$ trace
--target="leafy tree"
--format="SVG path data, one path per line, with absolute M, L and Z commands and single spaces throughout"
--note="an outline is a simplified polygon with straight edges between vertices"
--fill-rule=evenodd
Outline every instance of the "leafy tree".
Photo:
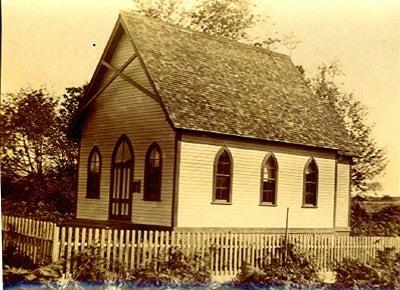
M 69 132 L 73 119 L 77 112 L 79 104 L 86 88 L 86 85 L 79 87 L 70 87 L 66 88 L 66 92 L 64 94 L 59 108 L 57 113 L 56 122 L 54 127 L 56 130 L 52 133 L 57 137 L 52 140 L 54 140 L 58 154 L 58 163 L 57 161 L 58 170 L 75 170 L 77 164 L 78 152 L 78 141 L 70 136 Z
M 252 14 L 248 0 L 206 0 L 201 2 L 192 10 L 187 14 L 190 21 L 189 27 L 196 30 L 202 31 L 211 35 L 223 36 L 224 37 L 235 40 L 248 39 L 248 35 L 247 30 L 256 24 L 256 16 Z
M 188 26 L 184 22 L 184 18 L 187 11 L 184 6 L 184 2 L 181 0 L 133 0 L 135 7 L 135 12 L 143 15 L 147 17 L 159 19 L 163 21 L 183 26 Z
M 386 154 L 385 150 L 379 147 L 372 135 L 373 126 L 367 122 L 368 109 L 353 95 L 345 93 L 336 82 L 337 77 L 341 75 L 341 70 L 337 64 L 328 65 L 323 64 L 318 67 L 318 71 L 316 75 L 308 79 L 309 84 L 311 88 L 317 96 L 330 102 L 342 120 L 354 145 L 354 155 L 353 159 L 354 163 L 352 167 L 351 178 L 353 192 L 362 193 L 379 189 L 379 183 L 373 180 L 383 172 L 387 164 Z
M 35 175 L 41 179 L 52 164 L 52 137 L 54 123 L 56 122 L 56 115 L 55 108 L 57 104 L 55 97 L 50 94 L 43 88 L 39 89 L 23 88 L 16 94 L 10 94 L 6 95 L 2 104 L 1 124 L 3 129 L 1 135 L 3 144 L 1 153 L 2 157 L 2 169 L 4 175 L 11 176 Z
M 43 211 L 43 203 L 47 206 L 50 212 L 56 210 L 62 213 L 71 212 L 74 208 L 74 199 L 76 188 L 77 142 L 69 138 L 68 131 L 69 125 L 77 109 L 79 101 L 84 91 L 84 87 L 74 88 L 67 88 L 66 92 L 61 100 L 53 94 L 48 92 L 45 88 L 35 89 L 29 87 L 21 89 L 18 93 L 4 94 L 3 99 L 0 118 L 2 129 L 1 134 L 2 144 L 1 151 L 2 187 L 3 197 L 14 200 L 14 202 L 28 201 L 28 213 L 37 212 L 38 207 Z M 3 211 L 8 212 L 5 206 L 11 203 L 3 203 Z
M 292 51 L 299 43 L 293 35 L 286 35 L 280 36 L 274 35 L 264 36 L 262 40 L 253 38 L 249 34 L 250 29 L 261 22 L 261 17 L 254 14 L 249 0 L 197 0 L 194 5 L 190 6 L 182 0 L 133 0 L 136 7 L 134 11 L 145 16 L 154 18 L 192 29 L 192 30 L 204 32 L 212 35 L 225 37 L 229 39 L 235 40 L 269 48 L 272 45 L 280 43 Z M 268 17 L 263 18 L 268 20 Z

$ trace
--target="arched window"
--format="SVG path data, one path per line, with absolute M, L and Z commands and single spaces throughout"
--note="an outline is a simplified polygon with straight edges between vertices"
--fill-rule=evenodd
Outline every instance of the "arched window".
M 120 220 L 131 221 L 132 199 L 131 185 L 133 180 L 134 160 L 134 155 L 133 148 L 127 136 L 123 134 L 116 143 L 112 156 L 111 173 L 109 211 L 109 220 Z
M 318 167 L 316 161 L 312 158 L 306 163 L 304 171 L 304 187 L 303 202 L 303 206 L 310 207 L 316 207 L 317 205 L 318 183 Z
M 265 158 L 262 164 L 261 173 L 261 204 L 274 205 L 276 204 L 277 176 L 278 174 L 278 165 L 275 156 L 272 154 L 268 154 Z
M 147 151 L 145 161 L 145 172 L 144 179 L 145 177 L 144 190 L 144 200 L 155 201 L 161 201 L 161 190 L 162 168 L 162 156 L 160 147 L 156 142 L 150 145 Z
M 232 176 L 232 170 L 233 168 L 232 163 L 232 159 L 231 154 L 227 148 L 222 148 L 217 154 L 215 159 L 214 172 L 214 183 L 213 202 L 220 203 L 231 203 Z
M 97 146 L 94 146 L 91 151 L 89 155 L 88 162 L 87 182 L 87 186 L 86 197 L 89 198 L 99 198 L 100 196 L 100 188 L 101 166 L 101 156 L 99 150 Z

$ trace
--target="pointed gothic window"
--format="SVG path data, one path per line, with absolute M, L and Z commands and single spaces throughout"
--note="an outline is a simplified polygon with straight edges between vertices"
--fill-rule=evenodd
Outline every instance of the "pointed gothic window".
M 319 174 L 317 165 L 316 161 L 312 158 L 306 163 L 304 171 L 304 187 L 303 202 L 303 206 L 308 207 L 315 207 L 317 206 L 318 184 L 318 178 Z
M 274 155 L 270 153 L 264 160 L 262 164 L 261 175 L 262 180 L 261 185 L 261 204 L 274 205 L 276 204 L 276 196 L 277 180 L 277 176 L 278 168 L 276 159 Z
M 94 146 L 91 151 L 89 155 L 88 162 L 87 185 L 87 189 L 86 196 L 88 198 L 100 198 L 100 188 L 101 166 L 101 158 L 99 150 L 97 146 Z
M 214 170 L 214 183 L 213 202 L 222 203 L 231 203 L 232 176 L 232 168 L 233 170 L 232 162 L 232 158 L 230 153 L 227 148 L 222 148 L 217 154 L 215 159 Z
M 144 195 L 144 200 L 155 201 L 161 201 L 161 190 L 162 168 L 162 160 L 161 149 L 157 143 L 150 144 L 150 146 L 146 154 L 145 165 L 145 172 Z

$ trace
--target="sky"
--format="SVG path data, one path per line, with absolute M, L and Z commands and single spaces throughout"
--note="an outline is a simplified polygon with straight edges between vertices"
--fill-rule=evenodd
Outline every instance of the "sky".
M 345 91 L 354 93 L 357 97 L 369 110 L 368 122 L 375 125 L 373 133 L 379 146 L 386 148 L 389 161 L 385 175 L 379 178 L 383 186 L 381 194 L 400 195 L 400 70 L 400 54 L 399 13 L 400 1 L 388 0 L 338 0 L 334 1 L 310 0 L 251 0 L 256 6 L 256 12 L 263 22 L 252 30 L 253 35 L 261 37 L 272 32 L 280 34 L 293 34 L 300 42 L 294 50 L 280 51 L 291 55 L 293 62 L 297 65 L 302 65 L 311 74 L 319 64 L 337 62 L 341 65 L 344 74 L 340 79 Z M 61 95 L 65 87 L 78 86 L 89 81 L 92 75 L 117 18 L 119 11 L 133 8 L 133 0 L 2 0 L 2 32 L 1 93 L 14 92 L 27 85 L 38 87 L 42 85 Z

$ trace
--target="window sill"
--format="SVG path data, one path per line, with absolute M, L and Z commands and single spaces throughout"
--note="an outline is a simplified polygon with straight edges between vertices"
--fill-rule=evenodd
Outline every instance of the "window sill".
M 211 204 L 222 205 L 230 205 L 233 203 L 231 202 L 220 200 L 214 200 L 216 201 L 212 201 Z
M 97 197 L 85 196 L 86 199 L 100 199 L 100 197 Z
M 161 199 L 147 199 L 143 198 L 142 200 L 144 201 L 155 202 L 161 202 Z
M 258 206 L 266 206 L 273 207 L 277 207 L 277 204 L 272 203 L 268 202 L 262 202 L 258 204 L 260 205 Z
M 301 207 L 304 208 L 318 208 L 318 206 L 314 205 L 309 205 L 305 204 Z

